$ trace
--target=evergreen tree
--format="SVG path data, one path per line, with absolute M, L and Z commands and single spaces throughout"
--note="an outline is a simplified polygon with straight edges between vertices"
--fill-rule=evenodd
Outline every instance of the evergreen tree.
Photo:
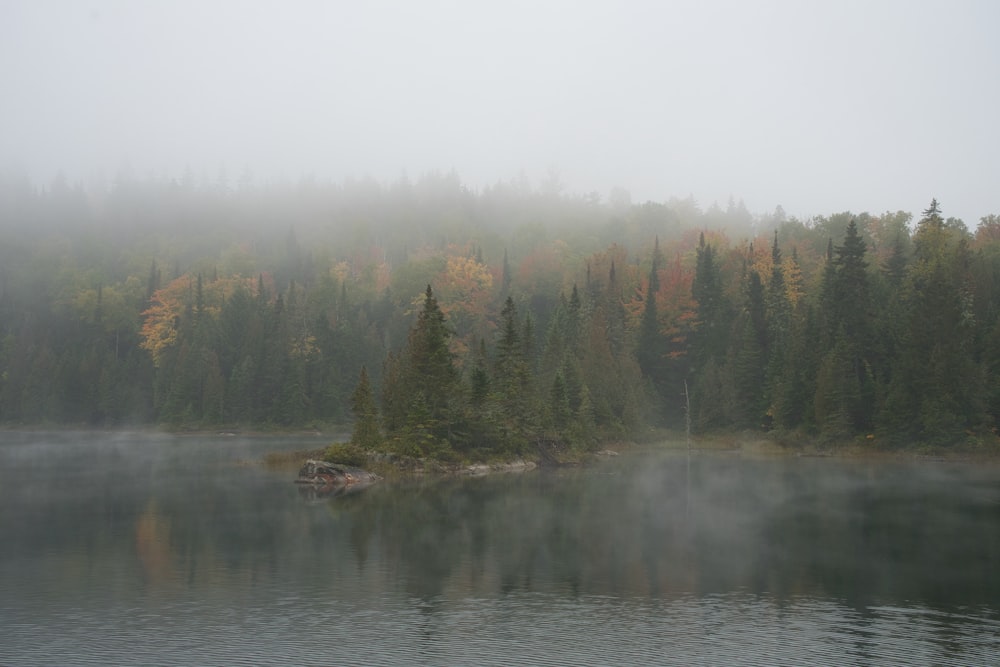
M 828 238 L 818 298 L 819 304 L 818 310 L 822 335 L 820 343 L 823 348 L 828 349 L 832 347 L 837 328 L 836 271 L 836 266 L 834 260 L 834 246 L 832 238 Z
M 457 416 L 453 405 L 456 397 L 457 385 L 459 377 L 449 345 L 451 334 L 430 285 L 427 285 L 423 306 L 411 331 L 402 356 L 398 390 L 409 402 L 406 413 L 406 427 L 413 434 L 419 434 L 419 446 L 424 454 L 430 453 L 427 448 L 442 448 L 446 451 L 450 446 L 452 418 Z
M 561 373 L 556 373 L 550 391 L 550 399 L 549 412 L 551 416 L 551 421 L 553 426 L 558 429 L 562 429 L 566 427 L 572 414 L 571 412 L 568 393 L 565 379 Z
M 527 438 L 532 419 L 532 405 L 530 399 L 530 371 L 526 360 L 520 326 L 517 320 L 517 310 L 512 298 L 508 296 L 502 310 L 493 376 L 493 396 L 499 407 L 500 429 L 506 438 L 513 441 L 515 447 L 523 446 Z
M 881 418 L 883 435 L 910 437 L 929 444 L 950 445 L 964 438 L 966 431 L 980 429 L 985 424 L 984 381 L 981 367 L 974 359 L 974 318 L 970 286 L 969 255 L 966 237 L 960 232 L 947 228 L 940 214 L 937 201 L 933 200 L 918 225 L 914 240 L 914 259 L 908 271 L 904 290 L 908 323 Z
M 757 427 L 761 425 L 767 409 L 766 374 L 768 356 L 767 339 L 767 324 L 764 285 L 757 270 L 748 266 L 744 271 L 744 305 L 742 313 L 735 320 L 727 361 L 727 372 L 731 374 L 734 387 L 734 414 L 738 425 L 742 427 Z
M 787 380 L 786 375 L 791 375 L 796 359 L 788 359 L 792 324 L 792 313 L 784 273 L 782 254 L 778 244 L 778 234 L 775 230 L 772 251 L 772 270 L 765 300 L 769 355 L 766 374 L 767 380 L 768 403 L 772 406 L 770 412 L 773 419 L 773 405 L 777 397 L 782 393 L 783 385 Z
M 816 422 L 824 436 L 832 441 L 839 441 L 851 436 L 856 428 L 854 412 L 861 397 L 854 367 L 854 358 L 848 338 L 841 329 L 834 346 L 825 356 L 818 373 L 814 401 Z
M 656 300 L 659 289 L 659 266 L 661 259 L 657 237 L 655 242 L 638 335 L 635 355 L 644 376 L 651 382 L 653 387 L 661 393 L 665 390 L 666 378 L 664 377 L 665 341 L 661 332 Z
M 693 424 L 700 430 L 721 426 L 734 421 L 736 403 L 731 371 L 733 362 L 728 351 L 731 346 L 738 339 L 733 337 L 733 318 L 729 304 L 724 292 L 721 270 L 716 258 L 716 248 L 706 242 L 702 231 L 697 249 L 695 273 L 692 283 L 692 295 L 696 303 L 694 331 L 689 339 L 693 361 L 694 379 L 692 383 Z
M 843 244 L 835 248 L 835 256 L 833 262 L 835 273 L 833 296 L 834 319 L 838 325 L 843 327 L 848 340 L 858 347 L 863 348 L 869 344 L 871 319 L 869 282 L 865 257 L 866 246 L 857 229 L 856 223 L 853 218 L 848 225 Z
M 160 287 L 161 275 L 155 260 L 152 260 L 149 275 L 147 280 L 146 297 L 146 303 L 148 304 L 151 300 L 153 295 Z
M 803 307 L 800 316 L 793 318 L 791 331 L 785 349 L 780 352 L 784 357 L 782 383 L 772 389 L 772 416 L 776 425 L 785 429 L 804 427 L 808 428 L 815 424 L 814 416 L 815 412 L 813 402 L 821 353 L 815 342 L 821 338 L 813 307 Z
M 360 372 L 358 384 L 351 396 L 351 406 L 355 420 L 352 432 L 351 443 L 366 450 L 375 450 L 380 446 L 382 438 L 379 430 L 377 410 L 374 393 L 369 378 L 366 366 L 363 365 Z
M 384 360 L 382 376 L 382 408 L 383 424 L 388 435 L 397 434 L 405 427 L 408 406 L 407 395 L 408 388 L 405 381 L 405 375 L 403 369 L 403 362 L 399 356 L 390 351 Z
M 843 387 L 838 394 L 842 403 L 835 409 L 846 414 L 846 421 L 854 431 L 871 430 L 875 406 L 875 382 L 871 360 L 875 356 L 872 333 L 873 328 L 869 280 L 865 258 L 866 246 L 857 229 L 856 222 L 853 218 L 848 225 L 843 244 L 835 248 L 833 295 L 833 319 L 837 329 L 827 366 L 835 367 Z
M 612 260 L 610 268 L 607 288 L 603 297 L 602 305 L 606 321 L 608 341 L 611 347 L 612 354 L 615 359 L 619 359 L 624 356 L 626 349 L 625 339 L 626 325 L 626 314 L 623 302 L 621 288 L 618 282 L 614 259 Z
M 720 360 L 724 358 L 729 334 L 729 308 L 725 297 L 721 273 L 715 257 L 715 250 L 711 244 L 706 244 L 703 232 L 700 236 L 695 273 L 692 285 L 692 295 L 696 302 L 696 325 L 691 344 L 696 368 L 700 368 L 712 358 Z
M 535 329 L 534 322 L 530 310 L 525 316 L 523 325 L 522 338 L 522 354 L 528 369 L 529 375 L 534 376 L 537 370 L 536 365 L 536 352 Z
M 898 288 L 902 283 L 905 276 L 907 261 L 903 236 L 898 234 L 894 238 L 891 247 L 889 256 L 882 269 L 892 286 Z
M 579 354 L 579 349 L 582 333 L 583 304 L 576 283 L 574 283 L 570 294 L 566 316 L 565 330 L 567 336 L 566 340 L 567 352 L 573 355 Z
M 732 410 L 737 427 L 756 428 L 761 424 L 766 410 L 766 395 L 764 391 L 766 351 L 762 347 L 756 326 L 748 308 L 736 320 L 733 332 L 733 343 L 730 352 L 725 373 L 731 376 L 734 390 Z M 751 278 L 755 277 L 759 285 L 759 277 L 754 271 Z
M 501 295 L 509 295 L 512 281 L 512 274 L 510 265 L 508 259 L 507 249 L 505 247 L 504 251 L 502 263 L 501 288 Z
M 480 339 L 470 380 L 471 386 L 470 402 L 474 408 L 479 409 L 484 405 L 490 390 L 490 379 L 488 369 L 488 362 L 484 338 Z

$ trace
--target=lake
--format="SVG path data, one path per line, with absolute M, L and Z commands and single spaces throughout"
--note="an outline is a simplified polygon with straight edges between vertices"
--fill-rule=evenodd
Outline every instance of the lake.
M 998 664 L 1000 653 L 1000 467 L 964 463 L 859 461 L 651 450 L 606 460 L 588 467 L 499 474 L 474 478 L 425 478 L 384 483 L 354 494 L 321 498 L 293 484 L 295 471 L 269 469 L 255 463 L 265 452 L 322 446 L 327 438 L 201 437 L 79 433 L 0 433 L 0 665 L 553 665 Z

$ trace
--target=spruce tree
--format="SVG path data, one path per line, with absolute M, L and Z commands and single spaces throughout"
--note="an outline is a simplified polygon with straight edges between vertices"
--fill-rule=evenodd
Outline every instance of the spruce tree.
M 493 377 L 493 396 L 498 406 L 501 431 L 514 447 L 519 447 L 525 442 L 530 425 L 533 421 L 533 407 L 530 400 L 530 370 L 526 359 L 521 327 L 517 319 L 517 310 L 512 298 L 508 296 L 501 312 L 501 320 L 496 349 L 496 356 Z
M 663 392 L 665 381 L 663 376 L 665 351 L 664 337 L 661 333 L 656 299 L 659 288 L 659 280 L 658 271 L 661 258 L 657 238 L 654 248 L 636 345 L 635 355 L 644 377 L 648 379 L 657 390 Z
M 352 432 L 351 443 L 366 450 L 373 450 L 378 448 L 381 443 L 381 435 L 379 429 L 377 408 L 374 393 L 369 378 L 366 366 L 362 365 L 357 386 L 351 396 L 351 406 L 355 420 Z
M 970 282 L 970 257 L 966 238 L 960 231 L 946 226 L 935 199 L 918 224 L 914 239 L 914 258 L 908 270 L 904 292 L 908 323 L 880 422 L 886 435 L 902 435 L 935 445 L 951 445 L 965 437 L 966 432 L 982 428 L 986 420 L 984 377 L 974 355 L 975 320 Z
M 458 374 L 449 345 L 451 334 L 445 322 L 445 317 L 438 304 L 430 285 L 426 287 L 423 307 L 409 336 L 402 360 L 402 395 L 408 397 L 410 404 L 406 415 L 407 427 L 426 435 L 421 447 L 432 441 L 434 446 L 446 446 L 450 437 L 454 401 L 457 388 Z
M 425 290 L 423 306 L 408 334 L 406 345 L 398 355 L 389 354 L 384 363 L 382 382 L 383 421 L 387 437 L 396 441 L 402 452 L 420 456 L 425 455 L 448 456 L 453 445 L 453 425 L 460 420 L 459 377 L 449 345 L 451 334 L 430 285 Z
M 505 247 L 504 251 L 502 263 L 501 290 L 501 295 L 508 295 L 510 291 L 512 279 L 512 274 L 509 262 L 507 249 Z
M 835 248 L 833 298 L 834 319 L 837 328 L 833 347 L 830 352 L 835 358 L 828 361 L 839 369 L 850 369 L 843 373 L 842 409 L 847 413 L 847 421 L 855 431 L 870 430 L 873 420 L 875 404 L 875 380 L 872 370 L 872 360 L 875 355 L 873 347 L 873 316 L 871 305 L 869 278 L 867 273 L 866 246 L 857 229 L 856 221 L 852 219 L 848 225 L 843 244 Z
M 695 274 L 692 285 L 692 295 L 697 304 L 695 331 L 691 338 L 696 369 L 700 368 L 713 357 L 719 360 L 724 358 L 729 332 L 729 308 L 724 295 L 721 272 L 716 260 L 715 249 L 711 244 L 706 244 L 703 232 L 698 246 Z
M 480 339 L 480 343 L 477 349 L 475 360 L 470 380 L 471 387 L 470 402 L 474 408 L 481 408 L 484 404 L 489 394 L 490 384 L 490 379 L 488 369 L 488 362 L 484 338 Z
M 766 384 L 768 395 L 768 404 L 773 407 L 776 397 L 781 395 L 784 384 L 792 371 L 788 366 L 796 361 L 788 358 L 792 324 L 792 313 L 785 280 L 782 255 L 778 242 L 778 234 L 775 230 L 772 251 L 772 269 L 765 300 L 768 337 L 769 357 L 767 361 Z

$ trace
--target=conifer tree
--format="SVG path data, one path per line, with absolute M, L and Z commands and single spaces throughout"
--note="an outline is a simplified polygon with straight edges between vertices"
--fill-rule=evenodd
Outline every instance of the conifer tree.
M 402 357 L 398 391 L 409 403 L 406 413 L 406 427 L 415 433 L 420 432 L 422 440 L 420 446 L 427 454 L 426 447 L 447 447 L 450 436 L 458 378 L 458 374 L 449 345 L 450 331 L 430 285 L 427 285 L 423 306 L 411 331 Z
M 388 434 L 398 433 L 404 426 L 406 421 L 407 403 L 403 367 L 403 363 L 398 355 L 390 351 L 383 362 L 382 381 L 382 391 L 381 395 L 383 424 Z
M 732 360 L 727 361 L 728 349 L 737 347 L 733 342 L 733 322 L 729 304 L 724 293 L 721 270 L 716 258 L 716 249 L 705 241 L 705 234 L 701 232 L 697 249 L 695 273 L 692 284 L 692 295 L 696 303 L 694 330 L 690 339 L 691 352 L 693 359 L 694 380 L 692 384 L 692 401 L 696 428 L 705 429 L 721 426 L 734 419 L 735 407 L 734 385 L 731 372 Z
M 495 364 L 493 376 L 493 395 L 499 407 L 500 427 L 507 436 L 518 441 L 515 446 L 523 444 L 533 417 L 530 399 L 530 374 L 528 364 L 525 358 L 525 351 L 521 329 L 517 319 L 517 310 L 512 298 L 508 295 L 501 313 L 501 321 L 498 335 Z
M 836 313 L 836 266 L 834 262 L 834 246 L 832 238 L 828 238 L 818 298 L 820 325 L 822 331 L 821 346 L 825 349 L 831 349 L 836 331 L 837 318 Z
M 835 273 L 833 296 L 835 319 L 839 326 L 843 326 L 848 340 L 861 349 L 869 344 L 870 333 L 870 290 L 865 257 L 866 246 L 857 229 L 856 223 L 853 218 L 848 225 L 843 244 L 835 248 L 835 256 L 833 262 Z
M 792 325 L 792 313 L 784 273 L 782 254 L 778 244 L 778 234 L 776 229 L 772 249 L 772 268 L 765 301 L 768 338 L 769 357 L 767 361 L 767 381 L 768 403 L 773 406 L 776 396 L 780 394 L 786 378 L 786 373 L 792 373 L 787 364 L 795 364 L 795 359 L 788 359 L 789 347 Z
M 474 365 L 471 375 L 470 382 L 471 386 L 470 401 L 472 406 L 478 409 L 483 406 L 489 394 L 490 386 L 490 379 L 488 369 L 488 362 L 484 338 L 480 339 L 480 343 L 477 349 Z
M 767 395 L 764 391 L 768 356 L 767 339 L 767 325 L 765 301 L 765 289 L 759 273 L 753 266 L 744 268 L 744 303 L 742 312 L 735 319 L 727 361 L 727 371 L 731 376 L 734 387 L 734 401 L 733 412 L 738 425 L 745 427 L 756 427 L 760 425 L 767 408 Z
M 832 278 L 830 326 L 834 328 L 832 342 L 823 365 L 827 381 L 817 383 L 817 403 L 826 406 L 817 417 L 818 426 L 834 435 L 841 436 L 850 431 L 870 430 L 875 409 L 875 380 L 872 369 L 873 347 L 873 331 L 869 281 L 865 257 L 866 246 L 857 229 L 856 220 L 850 219 L 842 245 L 836 247 L 832 263 Z M 833 393 L 829 389 L 835 385 L 837 390 Z
M 703 232 L 700 236 L 694 279 L 692 285 L 692 295 L 696 302 L 696 325 L 692 340 L 693 354 L 696 368 L 701 368 L 711 357 L 720 360 L 724 358 L 729 331 L 729 309 L 725 298 L 720 270 L 716 260 L 715 249 L 711 244 L 706 244 Z
M 908 323 L 880 422 L 885 436 L 900 434 L 931 444 L 950 445 L 965 437 L 965 432 L 981 428 L 985 421 L 983 368 L 974 360 L 974 316 L 970 286 L 970 258 L 966 236 L 960 231 L 946 226 L 935 199 L 919 222 L 914 238 L 914 258 L 909 268 L 904 289 Z
M 664 338 L 661 332 L 656 300 L 659 289 L 659 266 L 661 259 L 657 237 L 655 242 L 637 340 L 635 355 L 643 374 L 660 393 L 664 390 L 665 379 L 663 376 L 665 351 Z
M 502 263 L 501 290 L 501 295 L 508 295 L 510 292 L 512 277 L 511 268 L 509 263 L 507 250 L 505 247 Z
M 381 443 L 381 436 L 378 421 L 378 415 L 374 393 L 369 378 L 366 366 L 362 365 L 358 383 L 351 397 L 351 406 L 355 420 L 352 432 L 351 443 L 366 450 L 373 450 L 378 448 Z
M 550 403 L 549 410 L 553 426 L 558 429 L 562 429 L 568 424 L 571 413 L 568 394 L 565 380 L 562 374 L 557 372 L 553 380 L 550 392 Z

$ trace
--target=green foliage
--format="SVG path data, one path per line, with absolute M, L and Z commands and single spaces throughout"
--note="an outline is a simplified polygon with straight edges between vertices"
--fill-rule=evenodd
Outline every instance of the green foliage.
M 378 421 L 378 412 L 374 392 L 371 386 L 366 366 L 362 366 L 358 383 L 351 397 L 352 410 L 355 420 L 350 443 L 363 450 L 377 450 L 382 442 Z
M 337 463 L 348 466 L 357 467 L 364 467 L 367 463 L 368 459 L 367 452 L 361 447 L 352 443 L 334 443 L 327 447 L 323 454 L 323 460 L 333 463 Z
M 667 380 L 665 376 L 666 342 L 661 331 L 656 299 L 659 288 L 659 270 L 662 259 L 657 238 L 654 248 L 643 303 L 643 307 L 636 346 L 636 358 L 645 377 L 649 378 L 660 391 L 667 391 Z
M 502 452 L 533 452 L 541 441 L 593 448 L 599 438 L 629 437 L 649 422 L 673 428 L 682 426 L 681 387 L 688 381 L 695 429 L 776 427 L 843 439 L 949 447 L 984 438 L 1000 419 L 1000 218 L 985 215 L 975 235 L 932 202 L 911 234 L 908 212 L 789 219 L 779 212 L 755 222 L 767 235 L 749 240 L 751 217 L 736 201 L 701 213 L 692 201 L 633 205 L 619 197 L 610 206 L 555 195 L 540 197 L 521 185 L 500 184 L 474 195 L 451 176 L 386 188 L 367 182 L 338 186 L 227 192 L 183 184 L 133 183 L 67 202 L 13 183 L 0 184 L 0 417 L 0 424 L 165 425 L 180 429 L 221 427 L 296 428 L 306 424 L 354 422 L 353 445 L 416 456 L 488 458 Z M 476 269 L 476 297 L 469 290 L 463 267 Z M 295 229 L 272 227 L 276 218 L 295 220 Z M 428 287 L 440 280 L 442 302 Z
M 949 445 L 964 439 L 965 431 L 982 428 L 988 421 L 985 399 L 987 394 L 982 366 L 976 358 L 975 321 L 971 286 L 970 259 L 966 236 L 949 228 L 942 219 L 935 200 L 919 223 L 914 238 L 915 254 L 902 289 L 907 319 L 881 419 L 883 431 L 936 445 Z

